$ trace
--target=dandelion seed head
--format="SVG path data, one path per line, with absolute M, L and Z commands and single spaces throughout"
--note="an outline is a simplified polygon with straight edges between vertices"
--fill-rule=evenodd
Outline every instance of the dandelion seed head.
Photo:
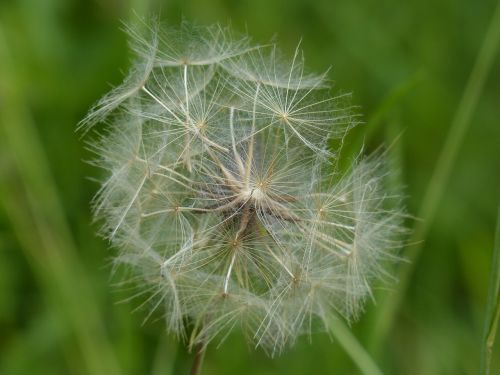
M 200 27 L 183 22 L 179 29 L 166 29 L 158 25 L 146 27 L 146 35 L 127 27 L 136 59 L 128 77 L 95 105 L 80 126 L 87 130 L 104 119 L 109 125 L 88 144 L 97 157 L 93 163 L 107 172 L 93 203 L 95 216 L 103 222 L 101 232 L 118 249 L 114 262 L 131 270 L 131 282 L 148 294 L 149 316 L 157 310 L 164 312 L 168 329 L 192 345 L 217 339 L 221 342 L 235 328 L 241 329 L 252 343 L 272 355 L 277 354 L 296 341 L 297 337 L 327 327 L 329 320 L 342 316 L 348 320 L 357 319 L 377 279 L 390 280 L 387 263 L 397 261 L 405 230 L 399 196 L 386 191 L 385 177 L 389 173 L 381 155 L 358 160 L 345 172 L 337 171 L 336 152 L 328 147 L 328 140 L 342 138 L 358 121 L 346 94 L 333 95 L 324 76 L 307 73 L 299 47 L 290 59 L 284 58 L 275 45 L 265 46 L 253 45 L 249 37 L 235 34 L 220 26 Z

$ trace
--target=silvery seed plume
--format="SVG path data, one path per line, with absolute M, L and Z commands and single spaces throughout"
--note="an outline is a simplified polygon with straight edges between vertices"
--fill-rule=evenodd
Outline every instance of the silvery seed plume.
M 346 94 L 333 95 L 324 75 L 305 73 L 301 52 L 297 49 L 290 60 L 282 56 L 274 45 L 253 45 L 247 36 L 236 36 L 220 26 L 198 27 L 184 22 L 178 30 L 150 27 L 148 35 L 129 29 L 136 60 L 124 82 L 101 99 L 82 122 L 81 127 L 87 131 L 96 123 L 104 121 L 109 125 L 89 144 L 98 157 L 95 163 L 107 172 L 93 203 L 95 216 L 103 221 L 102 232 L 119 251 L 114 261 L 129 268 L 134 276 L 130 280 L 147 293 L 151 312 L 163 308 L 169 330 L 188 340 L 190 345 L 224 339 L 234 327 L 241 329 L 253 343 L 273 355 L 294 342 L 298 335 L 326 327 L 330 320 L 342 316 L 351 321 L 359 315 L 376 279 L 390 279 L 386 263 L 397 260 L 403 231 L 399 197 L 386 191 L 385 177 L 390 173 L 380 155 L 355 160 L 347 171 L 339 172 L 336 155 L 328 145 L 331 139 L 340 139 L 358 122 Z

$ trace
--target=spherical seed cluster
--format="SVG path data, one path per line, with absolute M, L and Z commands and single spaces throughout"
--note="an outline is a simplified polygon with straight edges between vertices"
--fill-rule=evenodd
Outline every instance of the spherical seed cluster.
M 293 342 L 298 335 L 326 325 L 339 314 L 350 320 L 358 315 L 375 279 L 387 275 L 384 269 L 386 260 L 397 260 L 396 252 L 400 245 L 402 215 L 397 204 L 387 204 L 394 199 L 384 191 L 385 169 L 380 157 L 374 157 L 355 162 L 347 172 L 337 172 L 335 155 L 328 146 L 328 139 L 341 139 L 356 122 L 346 95 L 332 96 L 325 77 L 305 73 L 299 49 L 290 60 L 284 59 L 273 45 L 252 46 L 248 37 L 232 35 L 229 30 L 218 27 L 196 27 L 183 23 L 179 30 L 152 29 L 147 38 L 129 29 L 137 59 L 124 83 L 100 100 L 81 125 L 87 129 L 97 122 L 109 120 L 108 130 L 90 145 L 99 157 L 95 163 L 109 173 L 94 201 L 94 214 L 103 221 L 103 233 L 119 250 L 115 263 L 129 266 L 136 275 L 135 282 L 150 291 L 151 311 L 164 307 L 169 329 L 183 338 L 189 325 L 191 344 L 224 337 L 235 327 L 242 329 L 255 344 L 274 354 Z

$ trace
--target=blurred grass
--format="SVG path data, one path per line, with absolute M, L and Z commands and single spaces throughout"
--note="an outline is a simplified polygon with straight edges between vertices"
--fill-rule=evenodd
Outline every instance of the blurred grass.
M 378 367 L 371 356 L 370 356 L 352 333 L 349 327 L 342 321 L 335 319 L 330 324 L 330 331 L 332 335 L 339 344 L 351 358 L 353 362 L 363 374 L 378 375 L 382 375 L 382 371 Z
M 491 374 L 491 359 L 497 331 L 500 319 L 500 207 L 498 213 L 495 240 L 495 244 L 491 263 L 490 278 L 488 297 L 485 317 L 483 338 L 482 342 L 481 369 L 482 374 Z
M 97 303 L 88 282 L 89 277 L 83 269 L 70 233 L 56 189 L 53 183 L 42 147 L 30 116 L 24 105 L 24 99 L 18 89 L 18 85 L 2 30 L 0 28 L 0 57 L 3 63 L 0 72 L 4 78 L 1 93 L 3 100 L 1 135 L 3 150 L 7 157 L 12 156 L 12 172 L 8 179 L 3 179 L 0 192 L 3 196 L 11 199 L 2 199 L 2 203 L 23 250 L 40 282 L 48 293 L 48 297 L 62 320 L 67 321 L 75 335 L 83 358 L 82 364 L 75 363 L 76 370 L 80 367 L 87 368 L 85 372 L 95 374 L 117 374 L 118 370 L 110 344 L 104 333 Z M 59 304 L 64 306 L 61 311 Z
M 476 2 L 371 0 L 364 2 L 317 0 L 167 1 L 73 0 L 9 0 L 0 2 L 0 374 L 114 374 L 180 374 L 188 371 L 191 357 L 172 337 L 165 335 L 161 317 L 142 326 L 143 311 L 131 312 L 138 305 L 117 302 L 126 298 L 127 293 L 118 293 L 110 286 L 107 244 L 95 237 L 88 206 L 97 185 L 85 178 L 99 173 L 82 161 L 90 157 L 73 129 L 91 104 L 124 76 L 129 56 L 119 21 L 157 10 L 170 24 L 178 24 L 182 17 L 202 23 L 229 22 L 238 30 L 246 30 L 260 42 L 266 42 L 276 33 L 285 52 L 292 52 L 301 37 L 310 70 L 321 71 L 332 65 L 331 75 L 337 90 L 354 91 L 353 101 L 365 115 L 366 123 L 353 130 L 344 149 L 346 161 L 355 155 L 363 141 L 368 152 L 382 144 L 392 144 L 388 156 L 403 172 L 394 178 L 407 186 L 409 213 L 434 219 L 419 225 L 428 226 L 418 262 L 400 265 L 397 272 L 412 273 L 405 288 L 380 286 L 376 303 L 367 305 L 367 314 L 347 332 L 344 348 L 358 348 L 357 357 L 365 355 L 362 346 L 371 348 L 381 371 L 388 374 L 476 374 L 479 370 L 486 306 L 492 307 L 487 291 L 500 186 L 499 126 L 500 62 L 493 55 L 499 41 L 484 39 L 495 12 L 496 0 Z M 300 340 L 295 348 L 274 360 L 246 346 L 244 339 L 235 332 L 221 347 L 209 347 L 203 368 L 206 374 L 253 374 L 356 373 L 357 368 L 339 345 L 341 339 L 322 334 Z M 491 374 L 500 373 L 499 345 L 493 348 Z M 380 320 L 391 301 L 397 301 L 383 327 Z M 432 201 L 425 197 L 430 183 L 439 188 Z M 477 58 L 480 47 L 492 55 Z M 432 209 L 430 214 L 422 211 L 425 200 Z M 376 330 L 382 331 L 378 340 L 371 341 Z
M 419 209 L 412 235 L 409 241 L 408 250 L 405 255 L 410 265 L 400 268 L 398 289 L 388 300 L 384 300 L 375 324 L 371 341 L 371 346 L 375 351 L 380 348 L 400 304 L 406 293 L 414 268 L 418 265 L 419 256 L 424 247 L 427 234 L 434 220 L 436 213 L 439 208 L 458 154 L 468 130 L 473 113 L 477 105 L 500 44 L 500 3 L 499 1 L 493 16 L 468 80 L 442 149 L 438 158 L 427 189 Z

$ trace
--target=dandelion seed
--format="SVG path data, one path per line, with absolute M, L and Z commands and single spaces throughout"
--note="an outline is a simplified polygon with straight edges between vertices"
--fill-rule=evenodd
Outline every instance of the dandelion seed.
M 80 125 L 88 130 L 97 122 L 108 119 L 110 127 L 89 145 L 98 156 L 95 164 L 109 173 L 93 202 L 95 215 L 103 222 L 102 232 L 119 250 L 114 262 L 130 268 L 136 276 L 132 279 L 150 294 L 151 313 L 163 306 L 169 330 L 186 340 L 190 329 L 189 345 L 205 344 L 217 338 L 222 341 L 234 327 L 242 328 L 249 339 L 273 356 L 292 344 L 299 335 L 327 326 L 329 320 L 339 315 L 351 320 L 358 317 L 376 279 L 389 279 L 386 261 L 396 261 L 404 230 L 399 198 L 384 191 L 385 166 L 380 155 L 357 161 L 342 175 L 336 168 L 335 153 L 327 147 L 329 138 L 341 138 L 357 121 L 345 94 L 332 96 L 324 75 L 306 74 L 299 47 L 289 62 L 273 46 L 253 46 L 247 36 L 236 36 L 221 26 L 196 27 L 184 22 L 178 30 L 149 27 L 149 38 L 128 27 L 137 59 L 126 81 L 100 100 Z

